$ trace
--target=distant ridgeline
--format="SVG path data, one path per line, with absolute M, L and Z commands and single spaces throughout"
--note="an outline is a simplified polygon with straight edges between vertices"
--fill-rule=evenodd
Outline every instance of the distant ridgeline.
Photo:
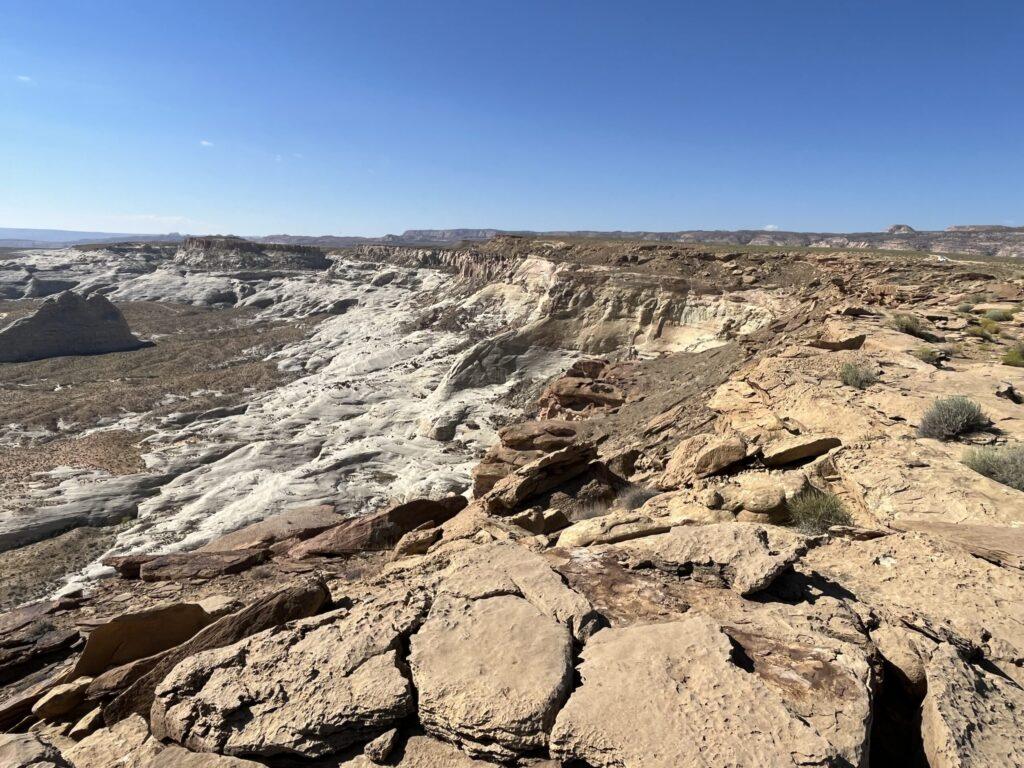
M 259 243 L 232 236 L 185 237 L 174 258 L 176 263 L 198 269 L 221 270 L 254 269 L 327 269 L 331 262 L 326 258 L 323 248 L 307 245 Z

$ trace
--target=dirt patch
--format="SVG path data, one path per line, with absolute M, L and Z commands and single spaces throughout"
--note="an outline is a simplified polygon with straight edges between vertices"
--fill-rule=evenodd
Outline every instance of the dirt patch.
M 0 610 L 7 610 L 25 602 L 43 597 L 59 587 L 65 575 L 83 568 L 105 552 L 113 541 L 116 534 L 114 528 L 78 528 L 44 541 L 0 554 Z
M 263 357 L 306 336 L 315 325 L 317 319 L 283 322 L 256 321 L 255 312 L 247 309 L 211 309 L 150 302 L 131 302 L 118 305 L 136 335 L 156 342 L 154 347 L 132 351 L 81 357 L 65 357 L 0 366 L 0 423 L 47 427 L 55 431 L 62 422 L 86 425 L 131 412 L 166 413 L 183 410 L 199 410 L 237 402 L 240 395 L 270 389 L 288 377 Z M 22 311 L 29 302 L 0 301 L 0 312 Z

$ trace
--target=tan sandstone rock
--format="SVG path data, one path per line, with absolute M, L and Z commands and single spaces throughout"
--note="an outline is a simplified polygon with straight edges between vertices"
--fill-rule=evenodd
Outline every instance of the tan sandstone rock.
M 922 733 L 925 753 L 932 768 L 986 768 L 990 766 L 1023 766 L 1024 759 L 1024 688 L 963 661 L 952 646 L 942 645 L 933 653 L 927 668 L 927 694 L 922 706 Z
M 598 768 L 674 768 L 691 765 L 742 765 L 787 768 L 796 765 L 826 765 L 836 757 L 836 749 L 803 720 L 786 710 L 781 696 L 758 677 L 735 665 L 731 641 L 716 622 L 695 614 L 669 623 L 604 630 L 593 637 L 584 649 L 579 671 L 583 681 L 558 715 L 551 737 L 551 753 L 563 760 L 576 759 Z
M 473 600 L 452 599 L 436 601 L 422 629 L 412 637 L 409 661 L 418 695 L 418 716 L 425 730 L 447 741 L 457 742 L 473 755 L 507 759 L 544 749 L 555 715 L 568 694 L 572 675 L 572 638 L 569 629 L 518 596 L 501 595 Z
M 413 688 L 397 666 L 401 642 L 421 621 L 427 606 L 421 594 L 388 601 L 371 602 L 298 621 L 284 628 L 255 635 L 233 645 L 184 658 L 158 686 L 150 718 L 155 734 L 197 751 L 243 756 L 270 756 L 284 754 L 319 757 L 380 734 L 414 710 Z
M 781 528 L 737 522 L 673 528 L 670 533 L 620 545 L 628 555 L 633 567 L 653 566 L 659 569 L 697 579 L 723 584 L 743 595 L 751 594 L 766 587 L 807 551 L 806 538 Z

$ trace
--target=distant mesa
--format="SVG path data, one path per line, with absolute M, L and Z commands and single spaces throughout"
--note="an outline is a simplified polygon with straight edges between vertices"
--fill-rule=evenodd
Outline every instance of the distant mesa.
M 887 228 L 888 234 L 914 234 L 918 231 L 908 225 L 904 224 L 895 224 Z
M 86 297 L 71 291 L 66 291 L 44 301 L 35 314 L 18 319 L 0 330 L 0 362 L 20 362 L 64 356 L 92 355 L 131 350 L 154 345 L 133 335 L 122 313 L 104 296 L 97 294 Z
M 176 263 L 198 270 L 221 271 L 281 269 L 293 269 L 326 270 L 331 264 L 320 247 L 305 245 L 260 243 L 233 236 L 185 237 L 174 258 Z

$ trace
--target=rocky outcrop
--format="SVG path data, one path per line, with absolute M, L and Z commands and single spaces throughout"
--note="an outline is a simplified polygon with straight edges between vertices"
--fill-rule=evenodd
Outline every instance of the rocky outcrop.
M 176 263 L 196 270 L 215 271 L 262 270 L 271 269 L 301 269 L 326 270 L 331 264 L 323 250 L 315 246 L 285 245 L 258 243 L 235 237 L 211 237 L 186 237 L 173 258 Z
M 121 312 L 104 296 L 97 294 L 86 297 L 70 291 L 66 291 L 45 301 L 32 315 L 17 320 L 0 330 L 0 362 L 20 362 L 65 356 L 92 355 L 133 350 L 152 345 L 140 340 L 132 334 Z
M 286 754 L 318 758 L 381 733 L 415 710 L 413 688 L 398 666 L 402 644 L 422 621 L 427 607 L 422 597 L 411 595 L 407 598 L 383 600 L 302 620 L 282 630 L 262 633 L 229 647 L 201 652 L 182 661 L 157 688 L 151 718 L 155 736 L 179 743 L 192 751 L 214 752 L 237 756 L 270 756 Z

